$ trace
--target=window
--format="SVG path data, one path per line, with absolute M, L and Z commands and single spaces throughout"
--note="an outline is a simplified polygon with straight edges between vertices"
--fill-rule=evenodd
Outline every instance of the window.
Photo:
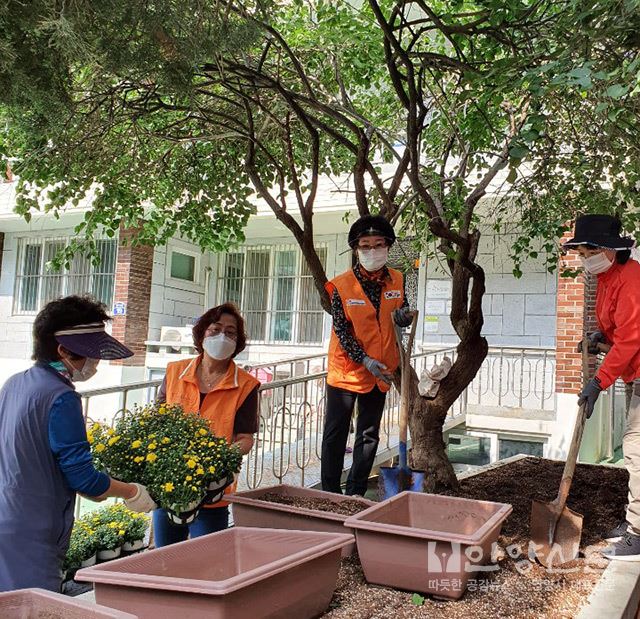
M 75 255 L 68 270 L 55 271 L 51 269 L 50 264 L 58 251 L 64 248 L 67 243 L 67 239 L 18 239 L 18 259 L 14 299 L 14 313 L 25 314 L 37 312 L 49 301 L 62 296 L 73 294 L 90 294 L 110 307 L 113 300 L 117 245 L 116 239 L 101 239 L 96 241 L 96 248 L 100 260 L 100 264 L 93 264 L 90 258 L 82 255 Z
M 451 463 L 457 463 L 475 465 L 483 465 L 490 462 L 490 439 L 485 437 L 476 437 L 464 435 L 450 435 L 448 439 L 447 448 L 447 454 Z
M 502 459 L 521 454 L 540 457 L 543 457 L 543 443 L 534 441 L 520 440 L 505 439 L 499 438 L 499 459 Z
M 294 246 L 255 246 L 226 254 L 221 261 L 218 276 L 219 280 L 220 302 L 230 301 L 239 306 L 245 319 L 249 339 L 254 342 L 315 344 L 322 342 L 324 314 L 311 274 L 299 249 Z M 326 247 L 318 247 L 317 252 L 324 267 L 326 262 Z
M 173 278 L 191 282 L 196 281 L 196 257 L 193 255 L 187 254 L 177 251 L 172 251 L 171 253 L 170 276 Z

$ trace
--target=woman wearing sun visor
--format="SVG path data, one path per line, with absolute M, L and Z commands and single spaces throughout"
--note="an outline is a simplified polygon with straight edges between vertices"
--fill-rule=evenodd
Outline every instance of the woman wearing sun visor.
M 110 320 L 103 305 L 85 297 L 71 296 L 48 303 L 36 317 L 33 328 L 33 367 L 11 376 L 0 390 L 0 591 L 32 587 L 58 591 L 61 585 L 61 564 L 67 550 L 74 518 L 76 492 L 98 501 L 108 497 L 122 497 L 131 510 L 145 512 L 157 507 L 146 490 L 140 484 L 119 482 L 94 468 L 86 432 L 80 397 L 73 383 L 87 380 L 95 374 L 100 361 L 130 357 L 134 353 L 105 331 L 105 321 Z

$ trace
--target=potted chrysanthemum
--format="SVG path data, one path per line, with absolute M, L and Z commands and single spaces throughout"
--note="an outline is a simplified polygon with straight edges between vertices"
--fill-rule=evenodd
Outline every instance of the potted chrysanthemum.
M 95 530 L 87 521 L 80 519 L 75 522 L 71 535 L 68 549 L 63 564 L 63 568 L 70 577 L 78 568 L 90 567 L 96 563 L 96 558 L 98 542 Z
M 206 420 L 195 414 L 186 414 L 179 405 L 152 404 L 122 413 L 112 428 L 99 424 L 93 424 L 88 433 L 96 464 L 113 476 L 124 481 L 141 483 L 145 485 L 158 505 L 167 510 L 170 519 L 178 523 L 187 523 L 195 518 L 202 503 L 220 500 L 222 492 L 218 489 L 232 483 L 234 474 L 239 471 L 242 461 L 241 453 L 223 438 L 212 435 Z

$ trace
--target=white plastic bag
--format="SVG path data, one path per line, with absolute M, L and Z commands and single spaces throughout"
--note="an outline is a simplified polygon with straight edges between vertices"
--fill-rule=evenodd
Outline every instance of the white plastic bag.
M 440 383 L 448 374 L 452 366 L 452 362 L 450 358 L 445 356 L 441 362 L 435 365 L 429 370 L 423 370 L 418 386 L 418 389 L 420 396 L 431 399 L 435 398 L 439 389 Z

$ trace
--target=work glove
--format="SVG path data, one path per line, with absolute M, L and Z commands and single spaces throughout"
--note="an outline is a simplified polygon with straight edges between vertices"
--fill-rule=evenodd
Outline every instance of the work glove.
M 395 323 L 399 326 L 403 328 L 407 327 L 412 324 L 413 316 L 413 310 L 410 309 L 410 307 L 406 306 L 393 311 L 393 318 Z
M 153 510 L 157 508 L 157 505 L 148 492 L 145 486 L 137 483 L 133 483 L 137 490 L 136 494 L 131 499 L 125 499 L 125 504 L 128 509 L 135 512 L 145 513 Z
M 596 402 L 602 390 L 599 379 L 596 377 L 589 381 L 579 395 L 578 400 L 579 405 L 585 405 L 586 418 L 589 419 L 593 413 Z
M 391 384 L 392 380 L 391 375 L 387 371 L 387 367 L 382 363 L 378 361 L 367 356 L 365 356 L 362 362 L 364 366 L 375 378 L 383 381 L 387 383 L 387 384 Z
M 606 344 L 606 339 L 604 335 L 601 331 L 597 330 L 587 335 L 588 343 L 588 353 L 594 355 L 598 354 L 603 351 L 599 350 L 598 344 Z M 577 345 L 577 352 L 581 354 L 584 340 L 580 340 Z

